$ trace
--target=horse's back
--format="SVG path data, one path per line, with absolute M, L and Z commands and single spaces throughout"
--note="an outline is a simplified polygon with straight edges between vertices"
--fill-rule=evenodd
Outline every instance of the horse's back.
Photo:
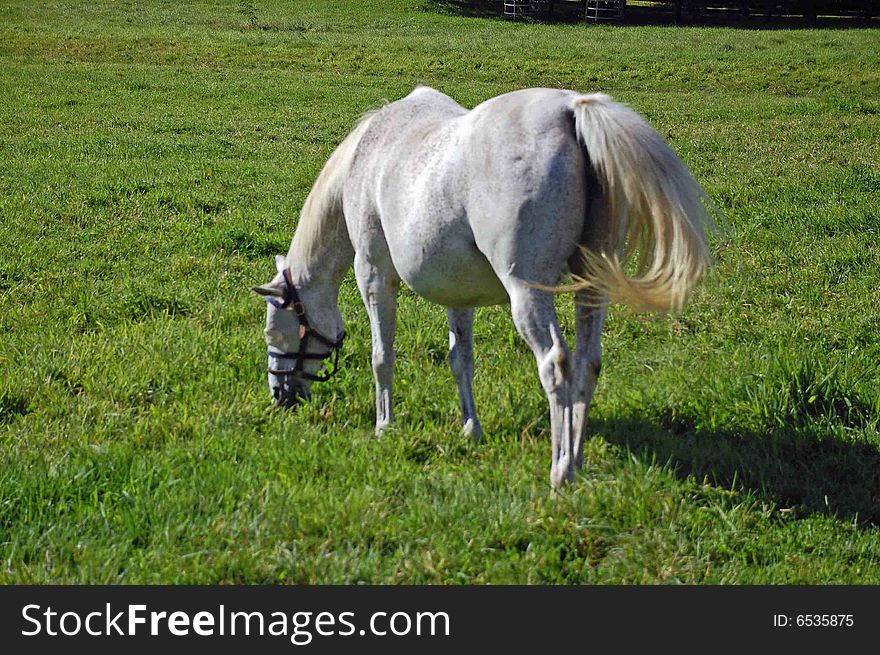
M 574 136 L 572 111 L 568 108 L 572 92 L 532 88 L 490 99 L 469 112 L 443 94 L 424 87 L 381 110 L 361 140 L 348 192 L 357 199 L 346 203 L 360 214 L 362 224 L 353 236 L 355 249 L 385 249 L 400 277 L 418 293 L 441 304 L 467 306 L 505 302 L 506 294 L 500 277 L 515 269 L 535 281 L 552 283 L 580 238 L 585 212 L 584 175 L 585 157 Z

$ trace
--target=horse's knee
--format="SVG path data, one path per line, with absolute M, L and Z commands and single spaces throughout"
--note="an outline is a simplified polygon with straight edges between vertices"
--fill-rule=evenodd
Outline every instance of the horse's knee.
M 395 361 L 394 353 L 392 352 L 378 351 L 373 353 L 372 362 L 373 372 L 378 379 L 384 379 L 393 373 Z
M 469 332 L 453 325 L 449 332 L 449 348 L 447 356 L 448 362 L 453 374 L 457 377 L 468 374 L 472 370 L 473 364 L 473 350 L 471 341 L 472 337 Z
M 463 373 L 464 369 L 464 363 L 460 350 L 454 347 L 449 350 L 447 358 L 450 368 L 456 377 Z
M 577 377 L 581 383 L 595 383 L 598 379 L 601 373 L 602 367 L 601 357 L 597 358 L 593 357 L 579 363 L 577 367 L 578 370 Z
M 447 357 L 449 365 L 454 375 L 457 377 L 466 373 L 468 366 L 467 356 L 460 344 L 450 344 L 450 348 Z

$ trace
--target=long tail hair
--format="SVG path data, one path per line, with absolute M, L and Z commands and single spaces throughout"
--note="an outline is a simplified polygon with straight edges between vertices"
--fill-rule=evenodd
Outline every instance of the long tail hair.
M 710 255 L 704 226 L 714 225 L 709 213 L 713 205 L 680 158 L 668 147 L 661 136 L 634 111 L 603 94 L 577 96 L 572 102 L 577 137 L 584 146 L 593 170 L 600 183 L 604 201 L 602 209 L 609 230 L 598 251 L 582 247 L 583 259 L 574 283 L 559 290 L 592 290 L 596 296 L 623 303 L 640 310 L 669 311 L 682 308 L 692 289 L 709 267 Z

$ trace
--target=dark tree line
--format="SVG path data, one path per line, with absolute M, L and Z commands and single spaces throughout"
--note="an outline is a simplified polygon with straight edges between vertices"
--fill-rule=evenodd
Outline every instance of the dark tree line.
M 667 6 L 677 17 L 698 14 L 708 10 L 723 9 L 732 10 L 741 15 L 757 15 L 776 16 L 795 15 L 813 18 L 821 15 L 838 16 L 856 16 L 870 18 L 880 15 L 880 0 L 657 0 L 659 4 Z M 531 16 L 538 18 L 561 19 L 575 19 L 586 14 L 588 0 L 521 0 L 515 3 L 511 0 L 429 0 L 430 4 L 472 15 L 497 15 L 505 13 L 505 4 L 509 12 L 511 4 L 527 5 Z M 601 3 L 609 0 L 594 0 Z
M 808 17 L 815 17 L 819 15 L 859 15 L 870 18 L 877 13 L 877 0 L 668 0 L 666 4 L 679 5 L 683 11 L 699 11 L 709 8 L 726 8 L 739 10 L 744 14 L 753 13 L 771 15 L 800 15 Z

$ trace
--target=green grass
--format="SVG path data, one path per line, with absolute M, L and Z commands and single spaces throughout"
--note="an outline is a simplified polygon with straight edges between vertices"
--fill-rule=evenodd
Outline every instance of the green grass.
M 341 582 L 476 583 L 876 583 L 880 578 L 880 213 L 880 34 L 865 30 L 778 30 L 518 24 L 431 11 L 433 3 L 419 1 L 154 3 L 118 2 L 5 2 L 0 11 L 0 582 L 253 583 Z M 682 315 L 657 317 L 613 311 L 606 330 L 604 371 L 590 421 L 585 467 L 575 486 L 557 497 L 549 493 L 549 417 L 530 351 L 516 335 L 505 307 L 478 311 L 476 396 L 487 438 L 476 447 L 459 435 L 456 389 L 445 362 L 445 312 L 404 291 L 400 305 L 396 427 L 375 439 L 368 322 L 351 278 L 342 285 L 341 302 L 349 333 L 338 379 L 316 387 L 313 402 L 297 414 L 273 410 L 264 381 L 263 303 L 247 290 L 272 276 L 272 254 L 286 251 L 301 203 L 322 163 L 363 111 L 406 94 L 418 83 L 433 85 L 468 105 L 521 86 L 555 86 L 607 91 L 641 111 L 682 155 L 726 214 L 732 228 L 712 274 Z M 559 300 L 567 330 L 574 323 L 571 299 Z

